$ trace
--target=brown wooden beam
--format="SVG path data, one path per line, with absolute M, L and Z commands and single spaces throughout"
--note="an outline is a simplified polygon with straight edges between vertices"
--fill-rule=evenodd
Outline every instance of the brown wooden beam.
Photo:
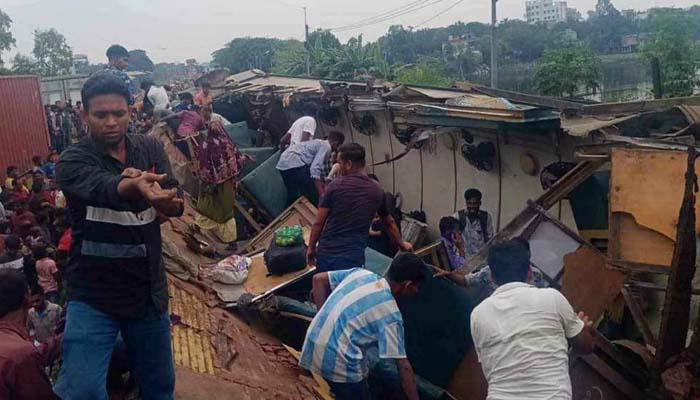
M 639 330 L 646 344 L 651 346 L 656 347 L 656 339 L 648 324 L 637 298 L 636 298 L 627 284 L 621 290 L 626 303 Z
M 631 286 L 658 291 L 666 291 L 666 287 L 654 284 L 649 282 L 638 281 L 634 280 L 636 281 L 630 281 L 629 284 Z M 692 295 L 700 295 L 700 290 L 698 289 L 692 289 L 691 292 Z M 697 337 L 700 338 L 700 335 Z
M 613 386 L 619 390 L 631 399 L 641 399 L 645 398 L 645 394 L 636 386 L 625 378 L 596 355 L 592 354 L 588 355 L 580 356 L 580 360 L 592 368 Z
M 246 220 L 253 228 L 256 232 L 256 233 L 261 231 L 262 227 L 257 222 L 243 206 L 236 200 L 234 200 L 234 205 L 237 210 L 241 213 Z
M 625 271 L 636 272 L 642 272 L 666 275 L 670 273 L 671 269 L 669 266 L 641 263 L 629 261 L 621 260 L 613 258 L 608 258 L 608 264 L 613 267 L 616 267 Z M 609 255 L 612 256 L 610 253 L 610 244 L 609 247 Z
M 694 147 L 689 147 L 687 167 L 685 177 L 685 190 L 682 204 L 679 213 L 676 240 L 670 271 L 662 316 L 655 362 L 655 381 L 657 387 L 661 385 L 660 374 L 666 369 L 668 360 L 684 350 L 689 326 L 689 319 L 692 282 L 695 271 L 696 251 L 695 216 L 695 190 L 697 183 L 695 171 L 696 152 Z

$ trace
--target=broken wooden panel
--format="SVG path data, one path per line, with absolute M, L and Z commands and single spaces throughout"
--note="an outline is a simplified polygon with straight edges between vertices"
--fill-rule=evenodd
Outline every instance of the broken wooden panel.
M 675 241 L 679 210 L 683 197 L 685 178 L 686 153 L 681 151 L 644 149 L 613 148 L 611 157 L 612 163 L 610 186 L 610 232 L 609 251 L 611 259 L 657 265 L 670 265 Z M 695 165 L 696 171 L 699 165 L 697 161 Z
M 278 340 L 266 333 L 247 324 L 236 316 L 209 304 L 216 302 L 211 295 L 189 283 L 180 280 L 170 275 L 168 281 L 171 298 L 170 310 L 172 322 L 173 352 L 178 377 L 176 388 L 179 398 L 230 398 L 234 392 L 229 392 L 220 397 L 211 392 L 212 387 L 236 389 L 234 397 L 245 399 L 279 399 L 302 400 L 315 398 L 315 383 L 309 374 L 298 366 L 296 361 Z M 206 397 L 196 397 L 206 392 Z M 187 378 L 180 380 L 181 375 Z
M 605 256 L 591 246 L 582 245 L 574 251 L 564 256 L 564 271 L 561 290 L 576 312 L 583 311 L 593 321 L 597 321 L 611 305 L 618 296 L 626 277 L 624 273 L 618 270 L 607 268 Z
M 618 212 L 612 215 L 612 223 L 614 227 L 609 231 L 618 238 L 617 243 L 612 236 L 609 241 L 609 245 L 611 258 L 618 260 L 664 266 L 670 265 L 675 244 L 674 240 L 659 232 L 638 224 L 634 217 L 630 213 Z

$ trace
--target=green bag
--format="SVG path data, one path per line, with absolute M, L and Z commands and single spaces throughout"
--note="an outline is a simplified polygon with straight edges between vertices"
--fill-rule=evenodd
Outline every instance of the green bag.
M 283 247 L 287 247 L 299 245 L 304 243 L 303 230 L 301 225 L 294 225 L 292 226 L 287 226 L 277 229 L 274 234 L 275 239 L 275 243 L 279 246 Z

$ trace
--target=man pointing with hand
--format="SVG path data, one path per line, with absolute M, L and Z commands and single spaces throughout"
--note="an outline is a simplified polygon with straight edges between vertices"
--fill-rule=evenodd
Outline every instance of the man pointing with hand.
M 160 219 L 182 215 L 183 203 L 177 181 L 172 178 L 169 163 L 160 143 L 151 137 L 126 134 L 129 121 L 129 87 L 114 75 L 99 73 L 88 79 L 81 91 L 84 108 L 82 118 L 89 128 L 90 136 L 64 151 L 57 166 L 57 181 L 67 200 L 71 219 L 73 236 L 66 273 L 68 285 L 68 307 L 65 331 L 62 343 L 63 363 L 55 391 L 63 400 L 80 399 L 107 400 L 105 384 L 111 354 L 117 336 L 120 332 L 127 346 L 132 369 L 143 399 L 172 399 L 175 379 L 169 327 L 167 282 L 161 259 Z

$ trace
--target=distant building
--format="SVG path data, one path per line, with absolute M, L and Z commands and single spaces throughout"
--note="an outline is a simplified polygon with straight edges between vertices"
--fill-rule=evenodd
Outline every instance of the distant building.
M 566 20 L 575 21 L 580 21 L 582 20 L 582 16 L 580 12 L 575 8 L 567 8 L 566 15 Z
M 89 66 L 89 61 L 87 55 L 81 54 L 74 54 L 73 56 L 72 63 L 71 74 L 76 74 L 78 70 L 79 71 L 83 70 Z
M 648 10 L 643 11 L 639 11 L 632 9 L 624 9 L 620 11 L 620 13 L 623 17 L 633 20 L 644 20 L 647 18 L 648 14 Z
M 525 18 L 528 23 L 546 23 L 551 24 L 561 22 L 565 22 L 570 9 L 567 8 L 567 1 L 539 0 L 528 0 L 526 3 L 526 11 Z
M 638 51 L 641 46 L 645 44 L 646 40 L 646 36 L 643 34 L 631 34 L 627 35 L 622 35 L 620 43 L 620 52 L 625 53 L 630 53 Z
M 635 19 L 637 15 L 637 11 L 633 9 L 624 9 L 620 11 L 620 14 L 624 17 L 631 19 Z

